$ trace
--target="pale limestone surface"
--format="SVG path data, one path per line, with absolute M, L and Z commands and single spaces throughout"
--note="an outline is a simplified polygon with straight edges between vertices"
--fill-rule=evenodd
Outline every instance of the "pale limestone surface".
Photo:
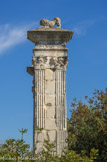
M 55 17 L 54 19 L 50 21 L 51 20 L 43 19 L 40 21 L 40 25 L 41 25 L 47 28 L 52 28 L 56 25 L 59 27 L 57 28 L 61 28 L 61 19 L 59 17 Z
M 28 73 L 32 75 L 33 77 L 33 85 L 32 89 L 34 101 L 34 112 L 33 110 L 34 115 L 33 124 L 33 151 L 37 153 L 41 151 L 43 148 L 43 144 L 45 139 L 55 144 L 55 150 L 60 156 L 62 151 L 66 146 L 67 130 L 67 124 L 66 103 L 66 70 L 68 62 L 68 58 L 67 53 L 68 49 L 66 47 L 66 42 L 70 40 L 72 38 L 73 32 L 71 31 L 55 28 L 40 28 L 30 31 L 28 31 L 27 35 L 29 40 L 35 43 L 35 48 L 33 50 L 34 55 L 32 59 L 32 66 L 27 68 Z M 41 132 L 37 129 L 39 128 L 44 128 Z

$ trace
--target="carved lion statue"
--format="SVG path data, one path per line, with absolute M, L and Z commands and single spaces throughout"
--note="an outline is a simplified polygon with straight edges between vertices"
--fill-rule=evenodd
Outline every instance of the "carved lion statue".
M 40 26 L 41 25 L 48 28 L 52 28 L 56 25 L 59 27 L 57 28 L 61 28 L 61 19 L 59 17 L 55 17 L 54 19 L 50 21 L 46 19 L 42 19 L 40 22 Z

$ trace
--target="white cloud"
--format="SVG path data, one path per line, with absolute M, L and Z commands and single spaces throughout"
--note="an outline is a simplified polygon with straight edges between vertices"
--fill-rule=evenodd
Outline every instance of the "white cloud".
M 73 27 L 73 31 L 74 31 L 76 35 L 80 36 L 81 35 L 85 35 L 88 29 L 94 25 L 95 23 L 96 25 L 96 20 L 85 20 L 87 21 L 83 21 L 79 23 Z
M 0 55 L 5 53 L 6 49 L 7 51 L 8 49 L 13 47 L 18 44 L 25 42 L 27 39 L 27 30 L 31 29 L 33 26 L 33 28 L 37 28 L 38 24 L 39 23 L 30 23 L 30 25 L 22 25 L 14 26 L 9 24 L 1 25 L 0 28 Z
M 102 22 L 103 21 L 107 20 L 107 18 L 103 16 L 99 16 L 101 17 L 95 19 L 91 19 L 85 20 L 81 22 L 76 24 L 75 26 L 74 24 L 73 30 L 77 36 L 85 35 L 88 31 L 89 29 L 90 28 L 97 24 Z

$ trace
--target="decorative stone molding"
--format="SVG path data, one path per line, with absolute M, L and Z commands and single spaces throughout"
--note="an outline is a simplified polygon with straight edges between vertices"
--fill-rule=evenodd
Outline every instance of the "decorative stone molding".
M 63 68 L 67 68 L 68 62 L 68 57 L 67 56 L 59 57 L 51 57 L 43 56 L 41 57 L 33 57 L 32 62 L 32 66 L 33 64 L 34 68 L 38 68 L 45 69 L 43 68 L 47 69 L 46 68 L 54 69 Z
M 38 29 L 33 29 L 32 31 L 28 31 L 27 34 L 27 38 L 34 43 L 41 41 L 47 41 L 45 42 L 49 41 L 53 41 L 68 42 L 71 38 L 72 40 L 73 32 L 74 31 L 69 31 L 64 29 L 54 28 L 42 28 L 41 31 L 38 27 Z
M 47 57 L 33 57 L 32 60 L 32 65 L 35 66 L 41 66 L 45 65 L 45 64 L 47 61 Z
M 66 42 L 56 41 L 50 41 L 46 42 L 44 41 L 40 41 L 35 43 L 36 45 L 34 50 L 37 49 L 52 49 L 50 50 L 55 49 L 65 49 L 66 45 Z

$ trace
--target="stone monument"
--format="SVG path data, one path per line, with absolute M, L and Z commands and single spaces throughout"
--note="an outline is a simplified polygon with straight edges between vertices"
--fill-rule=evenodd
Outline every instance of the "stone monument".
M 43 26 L 37 29 L 33 29 L 33 30 L 27 32 L 27 38 L 35 44 L 35 46 L 33 50 L 34 55 L 32 59 L 32 66 L 27 67 L 27 72 L 33 76 L 33 85 L 32 89 L 34 101 L 33 116 L 33 149 L 34 153 L 38 153 L 42 150 L 44 142 L 44 140 L 48 140 L 53 143 L 55 144 L 55 150 L 60 156 L 62 151 L 66 146 L 67 130 L 67 124 L 66 101 L 66 70 L 68 62 L 68 58 L 67 53 L 68 49 L 66 47 L 66 42 L 68 42 L 71 38 L 72 40 L 73 33 L 72 31 L 64 30 L 66 29 L 61 29 L 61 22 L 60 18 L 56 17 L 51 21 L 44 19 L 41 20 L 39 24 Z M 54 27 L 56 24 L 58 27 Z

